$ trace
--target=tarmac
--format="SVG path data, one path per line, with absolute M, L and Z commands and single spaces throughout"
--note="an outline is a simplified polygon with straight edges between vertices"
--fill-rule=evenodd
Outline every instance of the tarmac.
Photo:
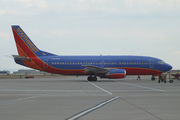
M 156 79 L 156 81 L 151 81 L 149 77 L 142 77 L 141 80 L 136 80 L 136 77 L 131 76 L 124 79 L 99 79 L 95 82 L 88 82 L 86 77 L 66 76 L 62 76 L 58 78 L 48 77 L 49 78 L 30 79 L 0 79 L 0 119 L 3 120 L 180 120 L 180 81 L 177 80 L 172 83 L 158 83 Z

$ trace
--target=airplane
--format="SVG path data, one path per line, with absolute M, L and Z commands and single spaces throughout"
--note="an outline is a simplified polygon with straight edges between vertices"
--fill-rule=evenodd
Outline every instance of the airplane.
M 128 75 L 152 75 L 152 80 L 154 80 L 156 76 L 161 74 L 172 69 L 172 66 L 166 63 L 162 60 L 157 58 L 145 56 L 101 56 L 103 55 L 97 56 L 82 56 L 84 55 L 78 56 L 69 56 L 63 55 L 65 56 L 60 56 L 47 52 L 41 50 L 35 45 L 21 28 L 19 25 L 11 25 L 18 53 L 18 55 L 11 55 L 13 56 L 16 63 L 30 68 L 51 73 L 67 75 L 78 75 L 76 76 L 84 75 L 88 75 L 87 80 L 90 81 L 97 81 L 97 77 L 103 78 L 114 79 L 119 79 L 124 78 Z

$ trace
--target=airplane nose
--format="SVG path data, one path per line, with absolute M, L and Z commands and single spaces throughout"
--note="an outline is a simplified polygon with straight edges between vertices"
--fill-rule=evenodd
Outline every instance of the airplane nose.
M 166 64 L 165 69 L 166 71 L 170 71 L 172 68 L 172 66 L 168 64 Z

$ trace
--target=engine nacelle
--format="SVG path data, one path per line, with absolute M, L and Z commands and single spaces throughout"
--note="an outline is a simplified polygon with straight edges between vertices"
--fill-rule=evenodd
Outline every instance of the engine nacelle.
M 110 70 L 107 74 L 104 75 L 106 76 L 102 76 L 99 78 L 105 78 L 114 79 L 125 78 L 126 76 L 126 71 L 123 69 L 114 69 Z

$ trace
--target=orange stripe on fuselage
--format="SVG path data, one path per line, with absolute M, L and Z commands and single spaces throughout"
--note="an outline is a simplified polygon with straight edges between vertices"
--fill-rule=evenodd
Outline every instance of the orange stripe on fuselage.
M 22 61 L 25 65 L 31 68 L 36 69 L 42 71 L 44 70 L 41 68 L 36 64 L 35 63 L 33 60 L 31 61 Z M 17 43 L 16 45 L 17 47 L 22 54 L 26 57 L 27 57 L 27 56 L 24 52 Z M 20 56 L 21 56 L 21 55 L 20 54 Z M 28 58 L 29 58 L 30 57 L 28 57 Z

